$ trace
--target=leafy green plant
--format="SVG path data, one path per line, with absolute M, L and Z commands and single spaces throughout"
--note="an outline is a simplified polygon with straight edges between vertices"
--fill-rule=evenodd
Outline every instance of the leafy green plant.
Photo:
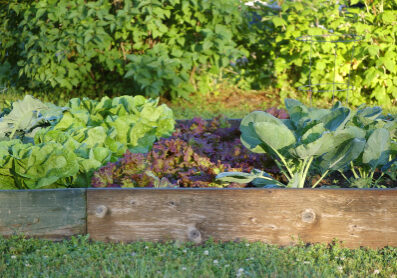
M 379 107 L 367 107 L 364 105 L 359 107 L 350 124 L 360 127 L 366 132 L 366 143 L 362 154 L 356 159 L 350 163 L 350 170 L 352 171 L 354 179 L 349 179 L 341 172 L 345 179 L 351 182 L 355 187 L 369 187 L 378 186 L 383 175 L 388 172 L 392 173 L 393 164 L 392 160 L 397 156 L 396 140 L 395 135 L 397 131 L 397 120 L 390 115 L 386 117 L 382 115 L 382 109 Z M 374 174 L 381 169 L 381 173 L 378 178 L 374 179 Z M 393 178 L 393 174 L 388 176 Z
M 395 122 L 386 120 L 380 115 L 381 108 L 363 108 L 355 112 L 343 106 L 338 102 L 330 109 L 309 108 L 296 100 L 286 99 L 285 103 L 291 119 L 281 120 L 276 118 L 265 112 L 257 111 L 246 116 L 242 121 L 240 127 L 242 144 L 255 153 L 268 153 L 273 157 L 281 171 L 286 177 L 288 184 L 284 185 L 263 171 L 255 170 L 251 173 L 229 172 L 218 174 L 217 179 L 227 182 L 240 182 L 244 183 L 251 182 L 257 186 L 271 186 L 304 187 L 307 177 L 309 173 L 320 173 L 321 177 L 311 186 L 315 188 L 327 174 L 333 171 L 338 171 L 342 173 L 355 163 L 360 165 L 360 177 L 364 180 L 373 179 L 374 171 L 384 165 L 390 160 L 392 140 L 389 133 L 395 132 Z M 351 169 L 356 177 L 359 178 L 353 166 Z
M 27 95 L 24 100 L 12 103 L 12 110 L 7 110 L 0 122 L 1 131 L 3 136 L 0 141 L 0 170 L 1 189 L 27 189 L 65 187 L 84 187 L 89 186 L 93 172 L 101 166 L 111 161 L 115 161 L 124 154 L 127 149 L 136 152 L 145 152 L 149 151 L 155 140 L 161 137 L 170 135 L 174 127 L 174 121 L 172 111 L 164 105 L 158 106 L 158 100 L 148 100 L 141 96 L 123 96 L 112 99 L 105 97 L 100 101 L 87 99 L 71 99 L 67 107 L 59 107 L 49 104 L 45 104 Z
M 11 109 L 6 109 L 1 113 L 0 122 L 0 141 L 11 139 L 18 138 L 26 142 L 33 142 L 34 134 L 43 127 L 51 125 L 51 123 L 61 117 L 65 108 L 58 107 L 50 103 L 45 104 L 38 100 L 33 98 L 29 95 L 26 95 L 22 101 L 13 102 Z

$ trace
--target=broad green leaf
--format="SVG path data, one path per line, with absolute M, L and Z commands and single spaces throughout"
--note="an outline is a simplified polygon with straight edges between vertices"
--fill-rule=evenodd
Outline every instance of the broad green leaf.
M 264 153 L 266 152 L 263 146 L 263 141 L 259 137 L 255 130 L 254 125 L 255 123 L 259 123 L 263 122 L 272 123 L 278 126 L 283 126 L 288 129 L 283 123 L 282 121 L 269 114 L 265 112 L 259 111 L 254 111 L 242 119 L 240 126 L 241 136 L 241 140 L 244 146 L 254 152 L 259 153 Z
M 362 152 L 364 148 L 365 144 L 365 139 L 361 138 L 353 138 L 338 145 L 333 149 L 321 157 L 319 164 L 318 164 L 323 174 L 328 170 L 339 170 L 344 171 L 346 166 L 348 166 L 350 162 L 356 159 Z
M 50 108 L 45 104 L 29 95 L 26 95 L 23 100 L 14 102 L 12 105 L 12 110 L 6 115 L 0 119 L 0 140 L 5 139 L 9 137 L 14 137 L 18 134 L 17 131 L 21 131 L 25 134 L 29 133 L 34 129 L 45 123 L 49 125 L 49 121 L 57 117 L 59 111 L 53 106 Z M 46 109 L 45 117 L 42 116 L 41 111 L 45 111 Z
M 228 182 L 233 182 L 246 184 L 251 182 L 256 176 L 251 174 L 252 173 L 238 172 L 222 172 L 224 173 L 219 173 L 216 177 L 216 179 L 221 181 Z
M 382 109 L 379 107 L 367 107 L 363 105 L 359 107 L 357 111 L 353 117 L 353 123 L 357 126 L 363 128 L 364 128 L 373 123 L 382 113 Z
M 283 26 L 287 24 L 287 23 L 283 18 L 275 16 L 275 17 L 272 18 L 272 20 L 273 24 L 277 27 L 279 26 Z
M 274 150 L 281 151 L 279 152 L 284 152 L 283 148 L 290 147 L 296 143 L 295 137 L 292 131 L 283 124 L 278 124 L 271 122 L 258 122 L 253 125 L 255 132 L 258 136 L 262 143 L 267 146 Z
M 349 128 L 339 130 L 332 132 L 326 132 L 318 139 L 312 143 L 299 145 L 296 149 L 290 151 L 294 154 L 294 155 L 302 159 L 309 158 L 313 156 L 317 157 L 334 150 L 339 146 L 352 139 L 357 138 L 364 138 L 366 132 L 356 127 L 347 127 Z
M 347 122 L 352 117 L 351 112 L 349 108 L 341 107 L 333 110 L 330 110 L 326 115 L 322 116 L 319 120 L 324 123 L 324 127 L 329 130 L 334 131 L 343 128 Z
M 302 106 L 303 104 L 297 100 L 288 98 L 285 98 L 284 102 L 287 110 L 289 111 L 291 109 L 297 106 Z
M 384 165 L 389 161 L 390 147 L 390 134 L 388 130 L 383 128 L 375 129 L 370 136 L 367 141 L 365 145 L 364 152 L 363 151 L 362 163 L 369 164 L 373 171 L 378 167 Z
M 265 172 L 260 170 L 254 169 L 251 173 L 239 172 L 224 172 L 217 175 L 216 178 L 217 180 L 225 182 L 233 182 L 245 184 L 252 182 L 255 186 L 259 186 L 261 187 L 270 185 L 274 185 L 282 187 L 286 186 L 273 178 L 268 174 Z
M 303 144 L 307 144 L 313 142 L 321 137 L 322 135 L 326 130 L 323 123 L 318 123 L 314 122 L 314 125 L 307 130 L 302 136 L 301 139 L 301 143 Z

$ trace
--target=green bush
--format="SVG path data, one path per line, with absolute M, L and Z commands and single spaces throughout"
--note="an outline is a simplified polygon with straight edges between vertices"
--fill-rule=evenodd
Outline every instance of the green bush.
M 87 1 L 82 0 L 64 1 L 54 0 L 24 1 L 13 0 L 0 7 L 0 82 L 8 85 L 30 90 L 46 90 L 52 93 L 58 89 L 71 91 L 71 93 L 98 97 L 104 94 L 143 93 L 151 97 L 169 93 L 172 97 L 183 96 L 195 89 L 193 84 L 202 80 L 205 75 L 216 74 L 232 60 L 243 55 L 243 49 L 234 42 L 239 34 L 236 27 L 244 22 L 239 9 L 239 0 L 199 1 L 165 0 Z
M 357 18 L 339 12 L 340 1 L 304 0 L 300 1 L 284 1 L 280 11 L 262 6 L 255 10 L 255 16 L 251 18 L 250 32 L 244 32 L 247 42 L 246 46 L 251 54 L 246 65 L 239 69 L 255 87 L 261 87 L 271 78 L 273 84 L 281 90 L 282 96 L 294 96 L 291 92 L 303 85 L 307 85 L 309 76 L 309 60 L 310 44 L 295 40 L 300 36 L 328 34 L 331 30 L 336 34 L 353 33 L 363 36 L 362 42 L 356 42 L 351 77 L 351 83 L 354 87 L 354 94 L 349 96 L 349 102 L 355 106 L 363 102 L 376 102 L 383 105 L 397 104 L 397 46 L 396 42 L 397 26 L 397 1 L 364 0 L 352 0 L 351 5 L 360 2 L 366 5 L 361 9 L 348 9 L 348 11 L 358 14 Z M 334 52 L 334 43 L 313 43 L 311 80 L 311 84 L 332 82 L 333 78 Z M 337 52 L 335 82 L 347 83 L 350 66 L 352 43 L 337 43 Z M 316 93 L 317 97 L 332 98 L 332 92 Z M 345 99 L 345 92 L 337 92 L 337 98 Z M 299 92 L 303 95 L 308 93 Z M 324 89 L 333 89 L 329 87 Z
M 296 97 L 297 87 L 308 84 L 310 44 L 296 41 L 299 36 L 325 34 L 333 30 L 334 34 L 355 33 L 363 36 L 363 40 L 356 44 L 351 75 L 351 84 L 355 87 L 348 101 L 355 106 L 363 102 L 388 105 L 397 103 L 397 48 L 396 43 L 397 23 L 397 2 L 380 0 L 351 0 L 351 5 L 361 1 L 363 8 L 350 10 L 358 15 L 357 19 L 343 17 L 339 11 L 340 1 L 334 0 L 327 1 L 321 0 L 282 1 L 281 11 L 263 6 L 248 8 L 238 0 L 207 1 L 203 0 L 160 0 L 90 1 L 78 0 L 66 1 L 52 0 L 22 1 L 12 0 L 0 6 L 0 85 L 31 91 L 43 91 L 53 95 L 67 92 L 71 96 L 82 95 L 99 98 L 105 94 L 112 95 L 143 93 L 147 96 L 167 95 L 174 98 L 187 95 L 192 91 L 207 92 L 212 89 L 215 81 L 226 78 L 230 82 L 247 89 L 261 89 L 271 86 L 279 88 L 282 96 Z M 332 43 L 313 43 L 311 83 L 329 83 L 333 80 L 334 47 Z M 350 67 L 352 44 L 338 43 L 337 50 L 335 81 L 346 84 Z M 315 93 L 315 97 L 330 98 L 332 93 Z M 344 100 L 346 92 L 337 92 L 337 98 Z

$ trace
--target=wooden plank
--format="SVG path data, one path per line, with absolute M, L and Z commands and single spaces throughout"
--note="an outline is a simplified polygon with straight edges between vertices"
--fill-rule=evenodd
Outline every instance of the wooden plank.
M 364 246 L 375 248 L 386 246 L 397 246 L 397 189 L 375 190 L 339 189 L 109 189 L 87 189 L 87 229 L 92 239 L 104 241 L 143 241 L 189 240 L 199 243 L 211 237 L 216 240 L 229 241 L 241 240 L 258 241 L 282 245 L 288 245 L 296 243 L 298 239 L 312 243 L 329 243 L 336 239 L 344 242 L 344 246 L 353 248 Z
M 0 235 L 6 236 L 23 233 L 27 236 L 32 236 L 50 239 L 57 240 L 74 235 L 86 233 L 86 198 L 85 189 L 56 189 L 52 190 L 10 190 L 0 191 Z

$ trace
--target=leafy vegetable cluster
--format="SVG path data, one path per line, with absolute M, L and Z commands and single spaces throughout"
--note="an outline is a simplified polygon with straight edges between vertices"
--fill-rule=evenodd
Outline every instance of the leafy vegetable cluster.
M 92 186 L 97 187 L 173 187 L 177 186 L 188 187 L 231 187 L 240 185 L 236 183 L 225 184 L 215 181 L 215 176 L 224 171 L 249 171 L 259 167 L 267 167 L 267 171 L 278 172 L 273 163 L 265 156 L 252 153 L 243 147 L 239 139 L 238 126 L 229 124 L 224 119 L 218 118 L 208 121 L 198 118 L 189 121 L 178 123 L 176 130 L 170 138 L 162 139 L 155 143 L 151 151 L 147 154 L 134 154 L 128 151 L 117 163 L 110 163 L 96 172 L 92 180 Z M 285 112 L 271 108 L 271 112 L 280 114 L 285 117 Z
M 112 99 L 105 97 L 98 101 L 87 99 L 72 99 L 66 107 L 57 107 L 51 104 L 45 104 L 27 95 L 24 100 L 13 103 L 12 108 L 2 112 L 3 116 L 0 120 L 0 189 L 26 189 L 68 187 L 84 187 L 89 186 L 92 174 L 97 169 L 108 162 L 115 161 L 128 150 L 135 152 L 145 152 L 149 151 L 155 140 L 163 136 L 169 136 L 174 128 L 174 121 L 172 111 L 164 105 L 158 106 L 157 100 L 148 100 L 141 96 L 123 96 Z
M 379 179 L 374 180 L 375 171 L 382 169 L 381 177 L 386 173 L 395 179 L 397 148 L 396 134 L 397 130 L 397 118 L 390 115 L 383 116 L 381 107 L 371 107 L 361 106 L 355 111 L 343 106 L 338 102 L 330 109 L 309 108 L 298 101 L 286 98 L 285 103 L 291 119 L 280 120 L 268 113 L 259 111 L 252 112 L 243 119 L 240 126 L 242 143 L 251 151 L 257 153 L 267 153 L 271 155 L 288 181 L 286 185 L 271 177 L 268 173 L 255 169 L 251 173 L 239 172 L 228 172 L 220 173 L 217 177 L 220 181 L 245 183 L 252 182 L 255 186 L 282 187 L 292 187 L 303 188 L 306 183 L 316 187 L 329 172 L 337 171 L 350 181 L 344 173 L 348 170 L 352 171 L 355 179 L 351 180 L 352 186 L 367 187 L 378 185 Z M 315 174 L 322 175 L 317 181 L 309 183 L 307 178 Z

